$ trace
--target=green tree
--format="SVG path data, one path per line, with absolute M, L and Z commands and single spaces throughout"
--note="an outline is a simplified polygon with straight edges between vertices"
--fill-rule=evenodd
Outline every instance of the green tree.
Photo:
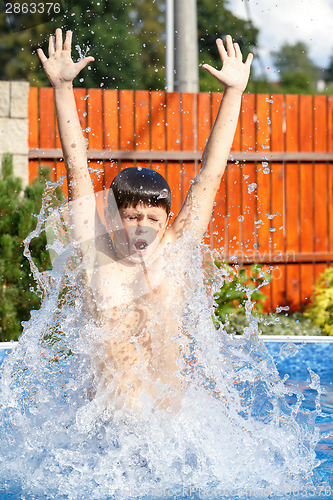
M 216 0 L 197 0 L 199 52 L 200 62 L 209 64 L 220 67 L 221 65 L 220 58 L 215 43 L 216 37 L 224 38 L 227 34 L 231 34 L 235 42 L 238 42 L 244 55 L 244 61 L 250 51 L 254 51 L 257 43 L 258 31 L 251 22 L 235 17 L 227 7 L 228 3 L 226 0 L 220 0 L 217 5 Z M 216 91 L 221 90 L 217 81 L 211 78 L 205 70 L 200 70 L 200 90 Z
M 47 78 L 41 67 L 36 51 L 39 46 L 43 47 L 47 54 L 47 42 L 49 34 L 55 33 L 55 28 L 61 26 L 65 30 L 71 28 L 74 32 L 74 46 L 80 47 L 78 51 L 73 50 L 74 59 L 89 50 L 89 54 L 94 55 L 96 62 L 91 65 L 91 69 L 86 68 L 81 78 L 76 82 L 76 86 L 90 87 L 145 88 L 145 73 L 144 66 L 141 56 L 142 48 L 135 32 L 131 14 L 132 10 L 131 3 L 120 0 L 101 0 L 93 2 L 89 0 L 68 0 L 66 13 L 55 16 L 46 23 L 21 31 L 13 31 L 4 12 L 0 14 L 0 79 L 27 79 L 31 84 L 40 86 L 49 85 Z
M 198 35 L 199 45 L 200 63 L 207 62 L 213 65 L 221 65 L 215 43 L 216 37 L 224 37 L 229 33 L 233 35 L 235 41 L 239 42 L 246 57 L 249 52 L 255 47 L 259 31 L 249 22 L 235 17 L 227 7 L 227 0 L 220 0 L 217 5 L 215 0 L 197 0 Z M 142 49 L 141 57 L 146 73 L 145 77 L 147 84 L 146 88 L 155 89 L 163 89 L 165 85 L 165 0 L 136 0 L 132 5 L 132 18 L 134 22 L 134 30 L 140 42 Z M 200 90 L 220 90 L 218 82 L 212 79 L 203 69 L 200 75 Z
M 21 180 L 13 175 L 12 161 L 10 155 L 5 155 L 2 163 L 0 179 L 0 277 L 0 341 L 11 340 L 16 340 L 22 331 L 21 322 L 28 320 L 32 309 L 38 309 L 40 305 L 40 295 L 36 291 L 36 286 L 30 268 L 28 260 L 24 257 L 22 245 L 23 241 L 36 226 L 36 215 L 40 211 L 47 173 L 46 171 L 41 172 L 35 183 L 27 187 L 24 192 L 22 191 Z M 46 238 L 44 234 L 32 240 L 30 246 L 31 253 L 38 268 L 42 271 L 50 268 L 50 258 L 46 246 Z
M 90 87 L 121 88 L 145 88 L 144 77 L 145 73 L 141 56 L 142 48 L 134 30 L 134 24 L 131 17 L 131 3 L 120 0 L 101 0 L 94 2 L 87 0 L 76 1 L 72 0 L 67 14 L 64 18 L 62 23 L 63 29 L 70 29 L 74 31 L 73 46 L 80 47 L 79 52 L 86 53 L 89 49 L 89 55 L 95 56 L 95 62 L 91 65 L 91 69 L 87 68 L 80 80 L 76 82 L 76 86 Z M 53 21 L 53 32 L 56 27 Z
M 327 80 L 331 82 L 333 82 L 333 53 L 330 58 L 330 60 L 327 69 Z
M 42 26 L 37 26 L 33 28 L 18 32 L 13 32 L 6 21 L 5 14 L 0 13 L 0 80 L 28 80 L 32 85 L 36 85 L 37 80 L 42 85 L 48 84 L 45 77 L 41 76 L 39 60 L 34 51 L 41 43 L 44 37 Z
M 35 53 L 36 49 L 41 45 L 46 51 L 48 35 L 54 32 L 57 26 L 74 30 L 74 47 L 78 45 L 83 54 L 89 49 L 89 54 L 94 56 L 96 60 L 90 67 L 85 69 L 81 77 L 75 84 L 76 86 L 91 87 L 145 89 L 164 89 L 165 83 L 165 0 L 95 0 L 66 0 L 67 11 L 54 17 L 46 23 L 18 32 L 13 32 L 4 13 L 0 13 L 0 79 L 26 79 L 33 85 L 44 86 L 49 84 Z M 249 22 L 236 18 L 227 8 L 227 0 L 220 0 L 217 6 L 215 0 L 198 0 L 198 30 L 200 57 L 200 62 L 206 62 L 217 65 L 221 64 L 215 45 L 215 38 L 231 33 L 240 44 L 245 55 L 255 46 L 258 30 Z M 200 71 L 200 86 L 202 90 L 218 90 L 218 82 L 211 79 L 205 71 Z M 74 59 L 80 55 L 73 49 Z
M 296 93 L 305 93 L 315 91 L 316 86 L 316 82 L 320 74 L 320 70 L 310 58 L 307 45 L 302 42 L 298 42 L 294 44 L 284 44 L 279 51 L 276 51 L 271 53 L 275 67 L 279 70 L 281 78 L 281 89 L 283 92 Z
M 131 18 L 133 19 L 135 35 L 139 42 L 141 51 L 140 58 L 145 72 L 144 79 L 146 83 L 145 89 L 164 89 L 165 85 L 165 0 L 156 0 L 153 2 L 150 0 L 137 0 L 131 4 Z

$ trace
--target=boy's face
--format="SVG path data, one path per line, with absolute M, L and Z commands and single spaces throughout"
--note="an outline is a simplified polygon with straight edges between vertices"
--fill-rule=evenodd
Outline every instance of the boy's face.
M 120 209 L 119 213 L 122 227 L 114 232 L 114 244 L 118 257 L 130 259 L 134 263 L 139 263 L 151 257 L 158 246 L 165 232 L 169 218 L 164 208 L 160 206 L 152 206 L 146 205 L 140 202 L 138 205 Z

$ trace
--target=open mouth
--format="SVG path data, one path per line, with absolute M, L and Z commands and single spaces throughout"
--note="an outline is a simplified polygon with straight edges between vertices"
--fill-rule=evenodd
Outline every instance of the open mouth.
M 134 243 L 134 247 L 137 252 L 143 252 L 147 249 L 148 245 L 148 243 L 144 240 L 138 240 Z

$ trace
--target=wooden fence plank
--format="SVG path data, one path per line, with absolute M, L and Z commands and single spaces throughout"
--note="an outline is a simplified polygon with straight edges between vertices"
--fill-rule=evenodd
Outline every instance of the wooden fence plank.
M 299 217 L 299 165 L 292 163 L 286 163 L 285 168 L 285 194 L 287 202 L 285 207 L 286 215 L 285 225 L 286 243 L 286 251 L 291 254 L 299 252 L 299 236 L 300 232 Z M 299 147 L 299 100 L 297 95 L 286 95 L 285 101 L 286 117 L 286 151 L 298 151 Z M 300 304 L 300 273 L 299 264 L 296 263 L 287 265 L 286 274 L 286 303 L 289 307 L 290 312 L 299 310 Z
M 102 89 L 89 89 L 89 92 L 87 102 L 87 128 L 89 145 L 89 149 L 103 148 L 103 114 Z M 104 223 L 104 209 L 106 201 L 104 197 L 103 189 L 104 185 L 104 161 L 89 161 L 90 174 L 96 195 L 96 203 L 98 212 L 101 219 Z
M 181 147 L 183 151 L 191 151 L 197 149 L 197 106 L 196 95 L 192 93 L 181 93 Z M 194 162 L 188 162 L 187 164 L 182 166 L 182 200 L 183 202 L 190 187 L 190 182 L 195 178 L 196 172 L 196 166 Z
M 213 238 L 214 248 L 219 248 L 226 258 L 227 257 L 228 245 L 228 235 L 227 218 L 226 220 L 228 199 L 227 188 L 227 178 L 225 174 L 221 179 L 220 187 L 215 200 L 214 215 L 213 231 L 214 233 Z M 213 124 L 216 118 L 217 114 L 222 98 L 222 93 L 213 93 L 211 97 L 211 119 Z
M 151 124 L 150 113 L 150 95 L 149 91 L 140 90 L 135 92 L 135 151 L 149 151 L 151 146 L 150 135 Z M 151 166 L 150 162 L 137 160 L 135 163 L 137 167 L 141 167 L 150 168 Z
M 229 256 L 233 255 L 238 256 L 242 254 L 243 236 L 242 231 L 243 227 L 242 218 L 242 196 L 241 198 L 242 182 L 241 171 L 239 163 L 231 161 L 228 165 L 225 172 L 228 194 L 228 204 L 227 211 L 229 215 L 227 216 L 228 232 L 228 246 L 227 251 Z M 239 150 L 240 148 L 240 120 L 238 120 L 236 131 L 232 147 L 232 151 Z
M 257 165 L 258 204 L 257 207 L 257 223 L 258 245 L 258 252 L 263 253 L 270 252 L 271 248 L 270 241 L 270 221 L 267 216 L 270 212 L 270 199 L 271 195 L 270 188 L 270 168 L 267 161 L 263 161 L 262 163 Z M 270 111 L 269 100 L 269 96 L 265 94 L 256 96 L 256 112 L 257 116 L 256 139 L 256 147 L 257 151 L 261 151 L 268 152 L 270 149 L 270 142 L 269 117 Z
M 198 151 L 202 154 L 209 136 L 211 128 L 211 95 L 206 92 L 197 93 L 197 147 Z M 214 208 L 212 217 L 203 240 L 206 245 L 210 246 L 210 248 L 214 248 L 214 241 L 213 237 L 215 220 L 218 219 L 219 215 Z M 198 161 L 198 169 L 202 168 L 202 163 Z M 218 248 L 218 242 L 215 247 Z
M 180 105 L 179 92 L 166 93 L 166 144 L 167 150 L 174 151 L 180 151 L 181 147 Z M 179 162 L 169 161 L 168 160 L 166 178 L 170 186 L 172 194 L 172 214 L 177 215 L 181 206 L 181 175 Z
M 244 218 L 243 233 L 243 240 L 244 256 L 248 255 L 252 257 L 255 252 L 256 236 L 255 220 L 257 188 L 256 170 L 254 162 L 246 161 L 242 165 L 242 209 Z M 255 129 L 255 94 L 243 94 L 240 118 L 241 118 L 241 139 L 240 148 L 245 152 L 250 152 L 254 151 L 256 138 Z
M 119 145 L 120 149 L 125 150 L 134 150 L 134 91 L 130 90 L 120 90 L 119 93 Z M 120 167 L 121 171 L 122 170 L 129 167 L 134 167 L 134 161 L 122 161 Z
M 285 253 L 286 249 L 285 247 L 284 226 L 285 228 L 284 217 L 284 163 L 270 163 L 271 173 L 271 205 L 270 209 L 271 221 L 271 241 L 272 239 L 271 249 L 274 254 Z M 284 96 L 280 94 L 276 94 L 271 97 L 271 150 L 284 150 L 285 145 L 284 130 Z M 271 289 L 271 309 L 285 304 L 285 279 L 286 277 L 284 264 L 278 265 L 274 263 L 271 275 L 272 276 Z
M 257 251 L 261 254 L 271 253 L 270 223 L 269 214 L 270 214 L 271 186 L 270 174 L 271 170 L 267 160 L 257 164 L 257 191 L 258 195 L 257 202 L 256 225 L 257 237 Z M 263 151 L 266 155 L 270 149 L 270 100 L 268 94 L 256 95 L 256 113 L 257 117 L 256 128 L 256 147 L 257 151 Z M 262 288 L 262 291 L 267 294 L 267 299 L 265 303 L 265 310 L 268 310 L 270 306 L 270 284 Z M 263 270 L 267 272 L 268 270 L 267 266 L 263 266 Z
M 118 91 L 113 89 L 106 89 L 104 92 L 103 107 L 104 105 L 104 139 L 103 139 L 105 148 L 111 150 L 115 150 L 119 149 L 119 128 L 118 105 Z M 112 181 L 119 171 L 118 161 L 113 160 L 111 161 L 105 161 L 104 172 L 104 187 L 108 190 Z
M 166 138 L 165 131 L 166 127 L 165 108 L 165 93 L 158 91 L 151 91 L 151 122 L 155 124 L 151 129 L 151 145 L 150 149 L 154 151 L 165 150 L 166 142 Z M 166 162 L 161 161 L 157 162 L 152 162 L 151 168 L 155 170 L 161 174 L 166 179 Z
M 329 230 L 328 223 L 328 215 L 329 211 L 328 200 L 328 166 L 326 163 L 316 162 L 314 165 L 314 185 L 313 189 L 314 195 L 314 252 L 323 252 L 328 251 L 328 234 Z M 327 117 L 327 96 L 314 96 L 314 151 L 326 151 L 328 148 L 327 138 L 328 138 L 326 125 Z M 327 264 L 315 264 L 315 282 L 319 276 L 325 269 Z
M 313 175 L 313 164 L 309 163 L 300 163 L 300 246 L 301 252 L 312 252 L 314 249 L 314 223 L 313 212 L 314 208 L 313 185 L 314 180 Z M 300 149 L 306 151 L 313 151 L 313 98 L 309 95 L 300 95 Z M 302 310 L 310 300 L 314 278 L 314 264 L 301 264 L 300 268 L 301 304 Z
M 328 171 L 328 223 L 328 245 L 331 252 L 333 251 L 333 161 L 328 166 L 329 170 Z M 332 152 L 333 150 L 333 96 L 329 96 L 328 101 L 328 110 L 327 114 L 328 124 L 328 150 Z

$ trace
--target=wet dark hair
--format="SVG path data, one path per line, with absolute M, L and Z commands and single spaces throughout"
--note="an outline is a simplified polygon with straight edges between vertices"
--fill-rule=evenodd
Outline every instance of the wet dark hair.
M 169 185 L 162 175 L 152 169 L 141 167 L 131 167 L 123 170 L 114 178 L 111 184 L 108 199 L 108 206 L 112 212 L 112 195 L 113 193 L 118 209 L 125 208 L 129 206 L 136 206 L 140 201 L 144 204 L 163 207 L 169 216 L 171 208 L 171 191 Z

